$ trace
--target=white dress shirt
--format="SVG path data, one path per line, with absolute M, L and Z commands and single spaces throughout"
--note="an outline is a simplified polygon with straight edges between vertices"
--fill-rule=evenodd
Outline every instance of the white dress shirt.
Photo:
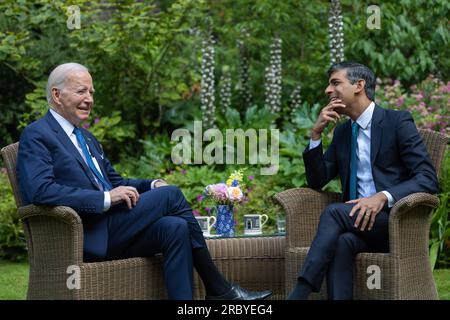
M 86 163 L 86 158 L 79 144 L 73 131 L 75 127 L 67 120 L 55 111 L 50 108 L 50 112 L 55 119 L 60 125 L 68 136 Z M 111 200 L 110 193 L 104 190 L 104 211 L 110 210 L 109 209 L 111 205 Z M 102 172 L 98 163 L 96 159 L 92 155 L 87 144 L 87 148 L 94 164 L 98 171 L 103 176 Z M 96 177 L 94 176 L 97 182 L 98 182 Z
M 374 182 L 372 172 L 370 152 L 371 150 L 371 125 L 373 112 L 376 104 L 372 101 L 369 106 L 365 110 L 356 121 L 358 123 L 359 127 L 356 152 L 357 156 L 357 198 L 369 197 L 377 193 Z M 386 191 L 382 191 L 388 199 L 388 207 L 392 207 L 394 204 L 394 199 L 390 193 Z M 312 140 L 311 138 L 309 148 L 313 149 L 321 143 L 321 139 L 317 140 Z M 353 125 L 353 120 L 350 121 Z

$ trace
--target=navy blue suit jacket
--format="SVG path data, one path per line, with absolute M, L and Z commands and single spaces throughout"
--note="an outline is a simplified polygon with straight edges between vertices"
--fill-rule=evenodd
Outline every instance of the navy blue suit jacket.
M 433 166 L 421 137 L 409 112 L 385 109 L 375 106 L 372 118 L 371 133 L 371 157 L 372 173 L 377 193 L 386 189 L 396 201 L 412 193 L 419 192 L 438 193 L 438 180 Z M 322 144 L 312 150 L 306 149 L 303 154 L 308 185 L 312 188 L 318 189 L 323 187 L 332 179 L 339 175 L 343 192 L 343 201 L 347 201 L 349 197 L 348 183 L 349 177 L 351 126 L 351 121 L 349 120 L 335 129 L 332 141 L 327 151 L 323 154 Z
M 100 190 L 91 171 L 74 145 L 62 128 L 49 111 L 45 116 L 26 127 L 21 136 L 20 140 L 17 164 L 17 171 L 21 193 L 25 204 L 46 205 L 59 205 L 71 207 L 79 214 L 83 222 L 85 260 L 101 260 L 106 254 L 108 242 L 108 212 L 104 212 L 104 192 Z M 100 144 L 91 133 L 82 128 L 83 134 L 92 154 L 96 159 L 104 176 L 114 188 L 120 186 L 133 186 L 141 193 L 150 190 L 152 180 L 124 179 L 115 171 L 108 160 L 104 155 Z

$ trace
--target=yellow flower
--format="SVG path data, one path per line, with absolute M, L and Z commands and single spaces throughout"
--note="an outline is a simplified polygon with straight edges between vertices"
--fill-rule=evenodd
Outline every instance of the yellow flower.
M 227 186 L 230 187 L 231 186 L 234 179 L 229 178 L 226 182 Z
M 228 186 L 228 181 L 232 180 L 230 181 L 237 180 L 238 182 L 242 182 L 243 180 L 243 169 L 239 169 L 241 170 L 234 171 L 229 177 L 229 180 L 227 180 L 227 184 Z M 231 183 L 230 184 L 231 186 Z

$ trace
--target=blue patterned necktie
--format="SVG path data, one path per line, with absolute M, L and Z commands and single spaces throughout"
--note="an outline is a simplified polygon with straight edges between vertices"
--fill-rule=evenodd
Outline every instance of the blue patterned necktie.
M 359 126 L 355 120 L 352 125 L 351 147 L 350 162 L 350 175 L 349 192 L 349 196 L 350 200 L 356 199 L 357 197 L 357 158 L 356 151 L 358 132 Z
M 95 166 L 92 160 L 91 156 L 88 151 L 86 142 L 79 128 L 75 127 L 73 132 L 75 133 L 78 142 L 81 148 L 86 159 L 86 161 L 90 169 L 102 186 L 104 191 L 107 191 L 112 189 L 112 187 L 109 182 L 107 182 Z

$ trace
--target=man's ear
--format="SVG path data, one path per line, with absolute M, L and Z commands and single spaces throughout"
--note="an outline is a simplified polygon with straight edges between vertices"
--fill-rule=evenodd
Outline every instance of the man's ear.
M 57 89 L 59 88 L 54 87 L 51 89 L 51 93 L 53 101 L 58 105 L 62 104 L 60 102 L 60 96 L 61 90 Z
M 360 79 L 355 82 L 356 88 L 354 93 L 357 94 L 359 94 L 365 90 L 365 82 L 366 84 L 365 80 L 361 79 Z

